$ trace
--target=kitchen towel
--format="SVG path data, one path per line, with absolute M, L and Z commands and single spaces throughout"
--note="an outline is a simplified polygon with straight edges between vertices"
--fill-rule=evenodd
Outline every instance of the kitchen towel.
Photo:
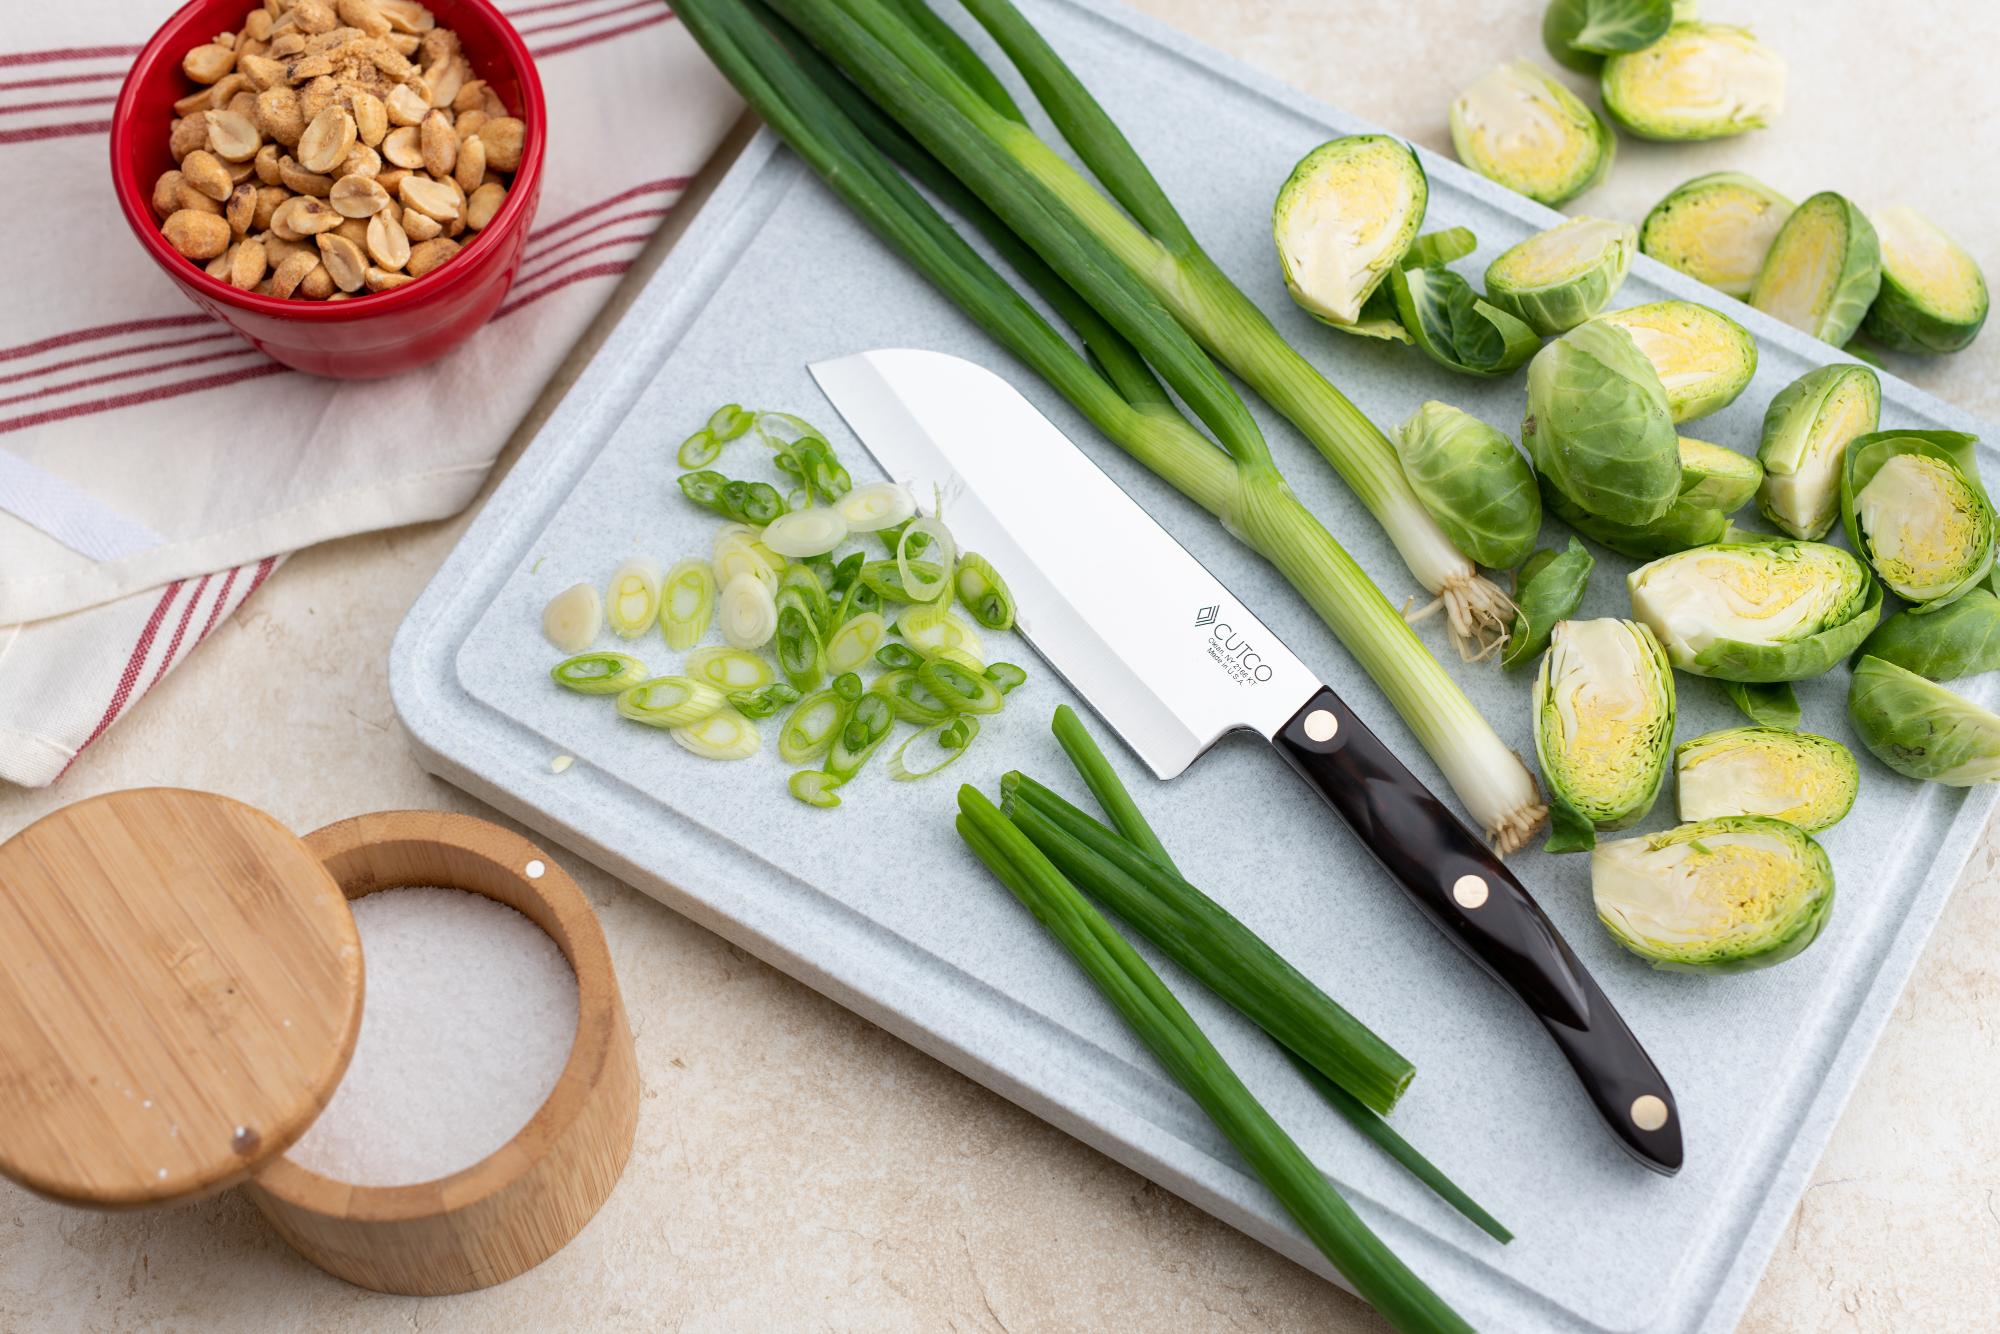
M 0 246 L 9 257 L 0 314 L 0 781 L 46 785 L 250 596 L 289 551 L 342 535 L 447 516 L 468 504 L 513 428 L 741 110 L 741 103 L 660 0 L 495 0 L 534 52 L 548 102 L 548 143 L 540 203 L 523 267 L 494 321 L 446 359 L 407 375 L 370 383 L 321 380 L 282 368 L 189 304 L 131 236 L 110 187 L 106 130 L 122 77 L 141 44 L 175 7 L 147 0 L 75 0 L 60 6 L 0 3 L 0 165 L 15 182 L 33 182 L 32 201 L 0 218 Z

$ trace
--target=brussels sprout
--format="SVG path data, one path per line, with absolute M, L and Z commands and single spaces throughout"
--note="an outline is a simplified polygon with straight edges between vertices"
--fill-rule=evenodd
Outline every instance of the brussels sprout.
M 1872 370 L 1864 366 L 1832 365 L 1809 371 L 1774 397 L 1765 414 L 1758 456 L 1766 475 L 1758 496 L 1760 511 L 1777 526 L 1795 538 L 1816 540 L 1826 535 L 1839 513 L 1839 492 L 1845 454 L 1852 440 L 1876 430 L 1879 422 L 1880 380 Z
M 1802 710 L 1795 691 L 1790 682 L 1752 683 L 1727 681 L 1720 683 L 1731 700 L 1746 717 L 1758 726 L 1796 732 L 1802 720 Z
M 1848 702 L 1850 720 L 1865 745 L 1886 766 L 1907 777 L 1954 786 L 1970 786 L 2000 780 L 2000 716 L 1917 674 L 1878 658 L 1864 655 L 1853 669 Z
M 1674 0 L 1551 0 L 1543 19 L 1543 39 L 1548 52 L 1561 65 L 1581 73 L 1594 74 L 1601 68 L 1605 55 L 1640 50 L 1663 37 L 1675 18 Z
M 1678 498 L 1663 516 L 1646 524 L 1625 526 L 1584 512 L 1543 477 L 1543 498 L 1548 511 L 1586 537 L 1615 552 L 1639 560 L 1649 560 L 1694 547 L 1722 542 L 1730 526 L 1726 513 L 1708 506 Z
M 1555 625 L 1571 616 L 1583 598 L 1595 560 L 1575 537 L 1570 537 L 1567 549 L 1559 554 L 1552 549 L 1537 550 L 1518 570 L 1513 596 L 1517 611 L 1501 660 L 1503 667 L 1510 669 L 1537 656 L 1547 645 Z
M 1467 228 L 1455 227 L 1417 236 L 1394 267 L 1402 269 L 1439 269 L 1474 252 L 1477 248 L 1476 236 Z M 1415 341 L 1402 322 L 1393 285 L 1386 282 L 1378 285 L 1364 303 L 1359 318 L 1351 324 L 1330 324 L 1334 328 L 1353 335 L 1410 343 Z M 1458 283 L 1470 295 L 1469 287 L 1457 278 Z
M 1678 497 L 1681 473 L 1677 437 L 1673 429 L 1665 390 L 1653 366 L 1624 327 L 1593 319 L 1538 351 L 1529 367 L 1527 412 L 1521 437 L 1537 470 L 1584 512 L 1621 524 L 1637 526 L 1662 518 Z
M 1672 672 L 1658 642 L 1646 628 L 1633 622 L 1609 618 L 1557 623 L 1534 686 L 1533 703 L 1537 755 L 1550 789 L 1551 836 L 1546 849 L 1553 852 L 1577 851 L 1595 845 L 1594 830 L 1624 828 L 1650 811 L 1663 779 L 1675 723 L 1675 696 Z
M 1877 214 L 1872 220 L 1879 238 L 1882 268 L 1881 289 L 1863 322 L 1864 331 L 1885 346 L 1907 352 L 1947 353 L 1964 348 L 1977 335 L 1988 314 L 1989 294 L 1983 275 L 1973 258 L 1941 230 L 1910 208 L 1898 206 Z
M 1841 484 L 1841 509 L 1847 537 L 1894 593 L 1914 604 L 1946 605 L 1983 580 L 1995 561 L 1996 516 L 1979 479 L 1973 436 L 1943 431 L 1884 431 L 1858 437 L 1847 449 Z
M 1488 300 L 1521 319 L 1541 335 L 1561 334 L 1597 314 L 1624 281 L 1636 244 L 1636 229 L 1628 224 L 1581 216 L 1524 240 L 1495 259 L 1484 274 Z
M 1524 322 L 1480 298 L 1463 277 L 1443 267 L 1397 269 L 1391 273 L 1390 285 L 1398 318 L 1410 337 L 1430 358 L 1459 373 L 1488 377 L 1510 374 L 1531 357 L 1540 346 L 1540 339 Z
M 1705 140 L 1742 134 L 1769 124 L 1784 108 L 1786 63 L 1744 28 L 1690 21 L 1675 23 L 1660 40 L 1640 50 L 1611 56 L 1602 68 L 1600 88 L 1605 106 L 1612 118 L 1639 137 L 1660 140 Z
M 1522 61 L 1494 68 L 1454 101 L 1449 112 L 1454 149 L 1461 162 L 1488 178 L 1552 207 L 1596 185 L 1608 170 L 1615 152 L 1615 137 L 1602 119 L 1559 82 L 1530 62 Z
M 2000 669 L 2000 598 L 1985 587 L 1975 587 L 1945 606 L 1903 610 L 1889 617 L 1861 644 L 1858 654 L 1876 657 L 1932 680 L 1950 680 Z
M 1712 509 L 1727 515 L 1738 509 L 1756 493 L 1763 480 L 1763 469 L 1757 460 L 1716 444 L 1683 436 L 1677 441 L 1682 472 L 1680 496 L 1677 505 L 1690 505 Z
M 1809 198 L 1792 213 L 1774 240 L 1749 294 L 1749 304 L 1832 345 L 1845 346 L 1877 295 L 1881 280 L 1880 243 L 1871 224 L 1858 208 L 1839 194 L 1824 191 Z
M 1691 302 L 1670 300 L 1612 311 L 1597 318 L 1627 329 L 1660 376 L 1674 422 L 1683 422 L 1718 411 L 1736 399 L 1753 379 L 1758 361 L 1757 342 L 1745 327 L 1719 311 Z
M 1760 815 L 1782 820 L 1812 834 L 1833 826 L 1849 812 L 1857 795 L 1860 771 L 1852 754 L 1838 742 L 1822 736 L 1766 727 L 1745 727 L 1710 733 L 1681 744 L 1675 751 L 1676 799 L 1680 820 L 1693 821 L 1740 815 Z
M 1592 855 L 1592 893 L 1600 920 L 1618 943 L 1664 970 L 1721 973 L 1745 971 L 1777 964 L 1802 952 L 1818 936 L 1834 905 L 1834 878 L 1830 859 L 1809 834 L 1780 820 L 1748 814 L 1689 823 L 1664 832 L 1604 844 Z
M 1818 676 L 1854 650 L 1880 620 L 1881 590 L 1858 559 L 1844 550 L 1823 544 L 1788 541 L 1753 541 L 1714 544 L 1669 555 L 1633 570 L 1626 578 L 1635 616 L 1656 633 L 1674 665 L 1693 674 L 1744 682 L 1792 681 Z
M 1316 317 L 1335 326 L 1355 324 L 1367 299 L 1414 241 L 1427 207 L 1427 179 L 1415 155 L 1406 145 L 1387 136 L 1369 134 L 1337 138 L 1314 149 L 1296 165 L 1280 190 L 1273 211 L 1273 233 L 1286 283 L 1295 301 Z
M 1791 201 L 1754 178 L 1741 173 L 1723 172 L 1700 176 L 1683 183 L 1656 204 L 1640 227 L 1640 251 L 1733 297 L 1747 297 L 1776 235 L 1795 207 Z
M 1541 502 L 1530 468 L 1510 439 L 1478 418 L 1439 401 L 1425 403 L 1400 429 L 1400 454 L 1404 472 L 1419 499 L 1458 549 L 1478 564 L 1497 569 L 1512 568 L 1531 552 L 1541 525 Z

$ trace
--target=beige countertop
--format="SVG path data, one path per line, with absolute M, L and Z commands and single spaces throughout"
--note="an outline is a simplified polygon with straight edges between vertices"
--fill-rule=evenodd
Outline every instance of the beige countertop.
M 1381 1325 L 1361 1304 L 609 877 L 563 856 L 602 915 L 636 1031 L 645 1098 L 632 1166 L 603 1211 L 572 1245 L 535 1271 L 488 1292 L 429 1302 L 370 1293 L 336 1282 L 295 1257 L 236 1195 L 165 1213 L 113 1216 L 62 1210 L 0 1183 L 0 1330 L 749 1329 L 991 1330 L 1152 1329 L 1363 1330 Z M 1969 1329 L 1991 1326 L 2000 1279 L 2000 1064 L 2000 849 L 1991 830 L 1958 887 L 1767 1271 L 1744 1327 L 1752 1331 Z M 422 771 L 395 718 L 385 684 L 387 648 L 399 619 L 465 527 L 459 520 L 354 538 L 302 553 L 51 791 L 0 790 L 0 837 L 61 804 L 110 789 L 158 783 L 212 789 L 257 804 L 300 831 L 369 809 L 427 806 L 493 813 Z M 2000 181 L 2000 87 L 1987 68 L 2000 45 L 2000 7 L 1987 0 L 1933 0 L 1892 10 L 1869 0 L 1703 0 L 1717 19 L 1749 18 L 1792 65 L 1791 103 L 1778 127 L 1741 140 L 1689 146 L 1622 144 L 1611 180 L 1571 208 L 1634 221 L 1672 183 L 1722 167 L 1751 171 L 1797 197 L 1839 187 L 1870 208 L 1904 200 L 1931 214 L 2000 277 L 1993 208 Z M 1538 0 L 1140 0 L 1140 7 L 1289 83 L 1446 153 L 1448 100 L 1493 62 L 1541 55 Z M 2000 337 L 1990 333 L 1967 354 L 1893 369 L 1978 414 L 2000 421 Z

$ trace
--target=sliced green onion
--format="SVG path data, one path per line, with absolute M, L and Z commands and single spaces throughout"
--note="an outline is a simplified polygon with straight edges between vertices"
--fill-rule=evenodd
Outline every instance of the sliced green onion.
M 847 703 L 851 703 L 859 699 L 864 692 L 864 685 L 859 675 L 853 672 L 846 672 L 837 676 L 831 684 L 837 696 Z
M 976 631 L 967 623 L 950 612 L 948 603 L 941 601 L 912 607 L 897 618 L 896 627 L 900 633 L 913 647 L 929 656 L 947 650 L 958 650 L 983 658 L 983 645 Z
M 835 511 L 825 508 L 813 508 L 793 512 L 771 521 L 765 529 L 762 541 L 772 550 L 786 557 L 795 559 L 819 556 L 832 552 L 848 538 L 848 527 Z
M 878 647 L 886 634 L 886 622 L 878 611 L 860 615 L 840 626 L 828 640 L 825 649 L 826 669 L 837 673 L 856 671 L 873 656 L 879 661 L 881 651 Z
M 791 593 L 800 599 L 803 608 L 811 618 L 815 626 L 824 628 L 832 623 L 833 613 L 832 605 L 820 576 L 810 563 L 798 563 L 788 567 L 780 577 L 779 594 Z
M 674 728 L 669 732 L 678 745 L 701 757 L 716 760 L 735 760 L 747 758 L 756 753 L 760 745 L 760 737 L 754 725 L 726 707 L 690 725 Z
M 916 672 L 911 670 L 895 670 L 879 675 L 869 689 L 888 699 L 898 718 L 924 726 L 930 726 L 950 721 L 955 712 L 950 705 L 936 696 L 919 680 Z
M 544 608 L 542 626 L 544 635 L 556 648 L 571 654 L 582 653 L 595 641 L 603 626 L 603 603 L 597 588 L 590 583 L 578 583 L 556 595 Z
M 803 803 L 820 808 L 834 808 L 842 804 L 836 790 L 842 781 L 830 773 L 812 770 L 801 770 L 792 774 L 787 785 L 792 796 Z
M 555 665 L 550 672 L 551 678 L 561 685 L 575 692 L 592 695 L 615 694 L 646 679 L 646 667 L 637 657 L 617 652 L 585 652 L 571 657 Z
M 752 428 L 768 447 L 780 454 L 786 453 L 799 441 L 810 439 L 823 439 L 822 433 L 810 423 L 792 414 L 773 411 L 760 411 L 755 414 Z
M 857 581 L 850 589 L 843 604 L 841 614 L 844 620 L 873 612 L 880 612 L 885 604 L 877 589 L 866 583 Z
M 907 588 L 906 577 L 894 558 L 868 562 L 862 566 L 860 576 L 862 583 L 887 601 L 909 603 L 931 600 L 918 597 Z M 943 569 L 930 562 L 918 560 L 910 562 L 913 571 L 926 583 L 940 582 L 943 578 Z
M 881 645 L 874 654 L 876 662 L 882 667 L 891 671 L 914 671 L 924 660 L 925 656 L 904 644 L 891 642 Z
M 986 629 L 1004 631 L 1012 628 L 1015 617 L 1015 603 L 1010 589 L 992 565 L 982 556 L 969 552 L 961 555 L 954 578 L 955 588 L 958 599 L 975 621 Z
M 911 781 L 934 775 L 956 761 L 964 753 L 978 733 L 979 725 L 975 717 L 966 715 L 924 728 L 906 738 L 891 756 L 886 766 L 892 781 Z
M 969 671 L 984 676 L 987 670 L 987 665 L 981 658 L 963 649 L 944 648 L 929 656 L 933 659 L 952 662 Z
M 752 425 L 753 415 L 737 404 L 729 403 L 716 410 L 709 420 L 706 429 L 720 442 L 733 441 L 746 433 Z
M 718 471 L 702 470 L 683 474 L 678 480 L 680 491 L 692 502 L 733 521 L 754 525 L 768 524 L 786 514 L 786 502 L 773 486 L 761 481 L 731 480 Z
M 846 523 L 851 532 L 873 532 L 903 524 L 915 515 L 916 500 L 904 486 L 890 482 L 880 482 L 853 489 L 836 503 L 835 510 Z
M 636 558 L 623 563 L 611 576 L 606 604 L 606 618 L 611 629 L 622 638 L 637 638 L 653 626 L 657 618 L 660 602 L 662 574 L 657 562 L 644 558 Z
M 847 601 L 851 592 L 859 583 L 861 569 L 866 559 L 861 552 L 854 552 L 841 559 L 834 565 L 825 585 L 830 607 L 829 624 L 837 624 L 847 616 Z
M 892 730 L 897 717 L 890 701 L 878 694 L 866 693 L 854 701 L 835 737 L 828 756 L 826 770 L 843 782 L 857 773 Z
M 787 589 L 783 594 L 786 604 L 777 610 L 775 624 L 775 647 L 780 669 L 790 684 L 802 691 L 812 690 L 820 684 L 825 674 L 825 654 L 810 616 L 804 609 L 796 592 Z
M 729 706 L 748 719 L 759 720 L 774 716 L 779 710 L 799 701 L 800 691 L 783 681 L 756 690 L 731 692 L 726 696 Z
M 935 518 L 924 517 L 911 520 L 897 540 L 896 564 L 902 587 L 912 601 L 930 602 L 949 592 L 955 567 L 956 545 L 947 528 Z M 918 553 L 924 553 L 925 560 L 914 560 Z
M 725 642 L 735 648 L 747 650 L 760 647 L 770 641 L 777 628 L 778 615 L 771 589 L 752 573 L 738 573 L 722 589 L 719 610 L 719 626 Z
M 778 585 L 779 564 L 768 558 L 759 549 L 758 530 L 739 523 L 732 523 L 724 527 L 717 535 L 712 548 L 713 573 L 719 587 L 725 587 L 739 574 L 749 574 L 755 577 L 774 593 Z
M 704 468 L 719 456 L 724 442 L 705 426 L 693 433 L 682 442 L 677 452 L 677 461 L 683 469 L 697 469 Z
M 773 683 L 776 678 L 771 666 L 757 655 L 733 647 L 712 646 L 694 650 L 683 662 L 683 672 L 726 693 L 760 689 Z
M 1027 678 L 1026 672 L 1015 664 L 1004 662 L 997 662 L 986 666 L 983 675 L 996 686 L 1004 696 L 1025 682 Z
M 779 731 L 778 754 L 789 764 L 804 764 L 826 753 L 845 718 L 849 704 L 831 685 L 805 695 L 786 718 Z
M 725 707 L 724 693 L 705 683 L 685 676 L 667 676 L 644 681 L 619 693 L 615 702 L 617 711 L 623 717 L 655 727 L 672 728 L 699 722 Z
M 955 711 L 979 714 L 989 714 L 999 711 L 1003 703 L 1003 696 L 997 685 L 978 672 L 948 658 L 934 656 L 916 671 L 916 679 L 936 698 Z
M 708 564 L 698 559 L 687 559 L 676 563 L 667 571 L 662 585 L 659 619 L 660 626 L 667 645 L 676 651 L 684 651 L 693 647 L 707 631 L 712 621 L 717 593 L 714 575 Z

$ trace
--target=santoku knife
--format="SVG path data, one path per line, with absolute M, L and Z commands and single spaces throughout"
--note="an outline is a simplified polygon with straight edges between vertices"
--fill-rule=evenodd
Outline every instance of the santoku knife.
M 1225 733 L 1245 728 L 1261 735 L 1354 830 L 1371 853 L 1442 929 L 1540 1018 L 1620 1142 L 1647 1166 L 1671 1175 L 1683 1162 L 1678 1113 L 1669 1087 L 1603 993 L 1517 879 L 1285 645 L 1031 404 L 997 375 L 962 359 L 925 350 L 882 350 L 814 364 L 810 371 L 885 474 L 927 500 L 936 487 L 955 537 L 994 562 L 1015 591 L 1020 632 L 1162 780 L 1174 778 Z

